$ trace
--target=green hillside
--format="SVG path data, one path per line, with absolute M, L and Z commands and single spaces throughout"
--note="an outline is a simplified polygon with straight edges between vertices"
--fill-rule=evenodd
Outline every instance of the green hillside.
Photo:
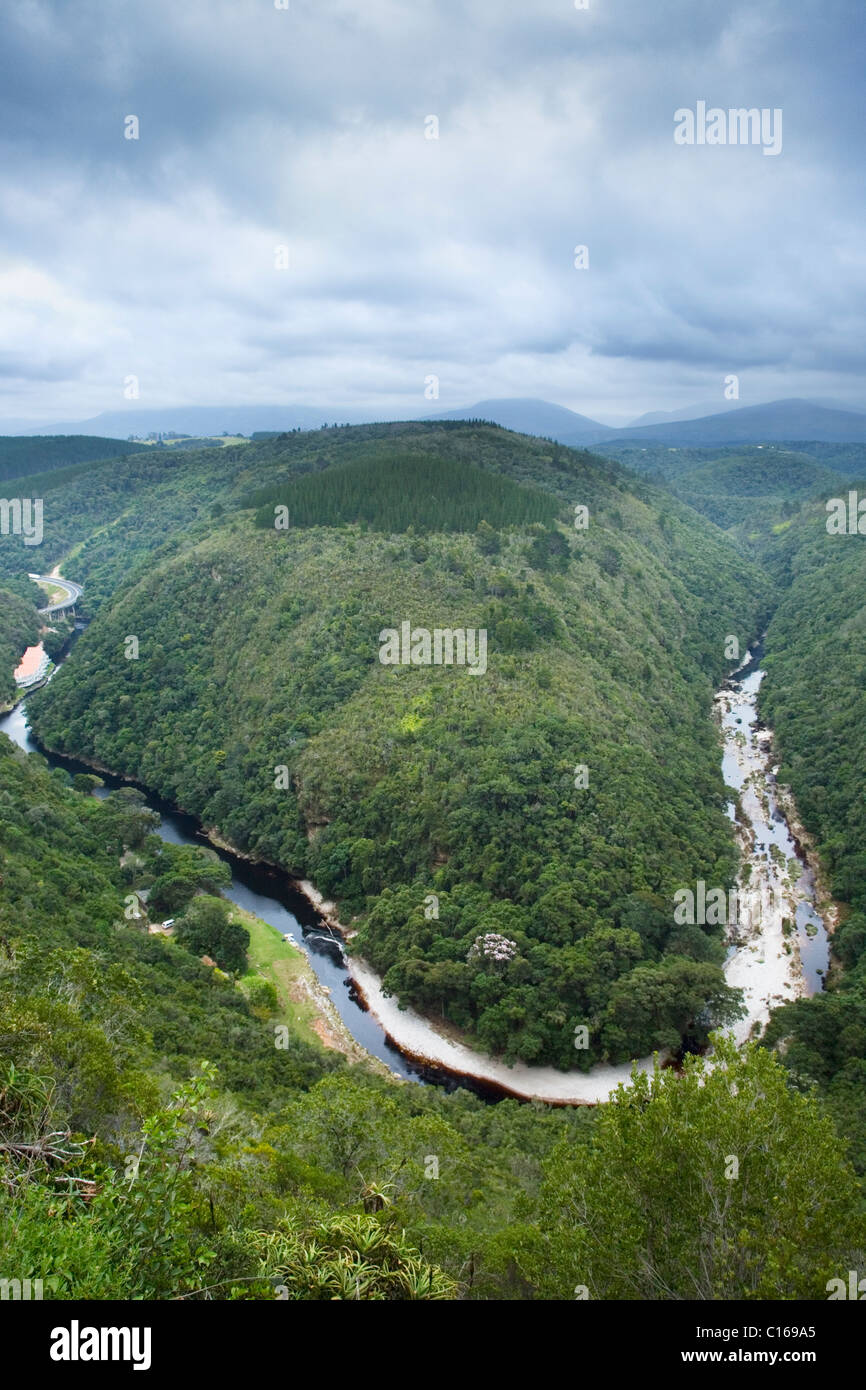
M 866 546 L 863 536 L 828 534 L 826 505 L 814 504 L 766 551 L 766 561 L 785 588 L 770 625 L 766 646 L 767 682 L 762 704 L 785 755 L 783 775 L 789 781 L 807 827 L 817 835 L 821 853 L 833 881 L 834 892 L 866 914 L 866 797 L 859 771 L 866 749 Z M 860 484 L 859 497 L 866 497 L 866 484 Z
M 763 536 L 795 515 L 805 501 L 843 488 L 849 460 L 846 455 L 837 469 L 835 461 L 841 448 L 863 456 L 864 446 L 814 445 L 814 455 L 781 445 L 731 447 L 727 449 L 631 445 L 617 456 L 648 478 L 663 479 L 673 493 L 722 529 L 738 528 L 744 536 Z
M 834 895 L 843 905 L 843 919 L 833 938 L 833 950 L 839 964 L 827 989 L 819 996 L 776 1011 L 767 1040 L 772 1044 L 785 1040 L 784 1061 L 798 1075 L 821 1085 L 843 1130 L 850 1136 L 860 1169 L 866 1170 L 866 876 L 866 797 L 861 770 L 866 760 L 866 540 L 858 535 L 828 535 L 826 507 L 819 504 L 809 507 L 770 547 L 766 561 L 785 588 L 768 633 L 762 711 L 775 732 L 782 759 L 780 778 L 792 787 L 804 825 L 814 835 Z M 866 484 L 860 484 L 859 497 L 866 497 Z
M 361 923 L 357 945 L 402 998 L 471 1032 L 481 1047 L 512 1058 L 571 1067 L 675 1045 L 729 1014 L 718 929 L 675 929 L 670 906 L 675 888 L 700 878 L 727 886 L 736 863 L 710 710 L 712 690 L 724 672 L 726 635 L 749 640 L 767 607 L 770 588 L 713 527 L 613 464 L 489 426 L 355 427 L 247 445 L 208 515 L 165 541 L 166 523 L 152 531 L 155 497 L 179 516 L 213 463 L 207 454 L 135 500 L 124 514 L 125 553 L 143 557 L 77 645 L 75 660 L 31 705 L 35 728 L 46 743 L 136 776 L 245 850 L 311 879 Z M 487 672 L 478 677 L 456 667 L 382 665 L 380 633 L 407 622 L 416 627 L 486 630 Z M 248 478 L 272 474 L 276 490 L 304 485 L 309 524 L 285 531 L 258 527 Z M 116 571 L 111 528 L 78 551 L 74 576 L 88 585 Z M 461 467 L 467 483 L 445 515 L 450 526 L 471 527 L 480 506 L 491 514 L 471 530 L 436 529 L 429 487 L 449 484 Z M 366 523 L 314 524 L 317 507 L 354 506 L 365 491 L 374 505 Z M 514 953 L 504 970 L 480 957 L 474 943 L 491 932 L 507 936 Z M 387 532 L 364 527 L 408 522 L 405 498 L 418 502 L 417 528 Z M 590 1026 L 591 1048 L 576 1055 L 572 1038 L 577 1024 Z M 392 502 L 383 481 L 399 470 L 406 483 Z M 585 532 L 572 524 L 577 505 L 590 508 Z M 127 636 L 138 637 L 139 659 L 125 659 Z M 423 913 L 430 892 L 439 898 L 438 919 Z
M 734 1242 L 753 1298 L 823 1298 L 827 1283 L 865 1236 L 857 1186 L 815 1098 L 794 1094 L 769 1054 L 728 1055 L 725 1072 L 704 1075 L 696 1058 L 687 1079 L 668 1071 L 621 1094 L 606 1116 L 506 1102 L 490 1107 L 471 1095 L 389 1083 L 299 1042 L 277 1049 L 266 1009 L 254 1011 L 232 977 L 221 977 L 176 943 L 148 935 L 124 913 L 131 886 L 169 882 L 186 894 L 219 888 L 219 864 L 205 851 L 165 843 L 152 834 L 153 818 L 130 790 L 95 800 L 0 737 L 0 1176 L 0 1264 L 21 1279 L 42 1279 L 44 1299 L 271 1299 L 310 1300 L 573 1299 L 578 1276 L 597 1298 L 651 1297 L 659 1281 L 679 1299 L 699 1293 L 708 1299 L 743 1295 L 739 1269 L 726 1254 Z M 753 1155 L 736 1184 L 727 1182 L 715 1155 L 730 1148 Z M 659 1181 L 669 1171 L 686 1171 L 689 1184 Z
M 22 478 L 34 474 L 45 474 L 54 470 L 104 459 L 128 456 L 143 450 L 146 446 L 130 441 L 83 435 L 0 436 L 0 481 Z
M 62 773 L 48 773 L 38 755 L 25 756 L 0 735 L 0 1171 L 5 1193 L 0 1219 L 0 1261 L 25 1277 L 45 1280 L 45 1298 L 167 1298 L 210 1284 L 218 1297 L 273 1298 L 275 1282 L 292 1282 L 294 1298 L 340 1297 L 340 1255 L 357 1244 L 356 1271 L 367 1296 L 426 1298 L 451 1294 L 469 1256 L 477 1267 L 470 1296 L 519 1297 L 531 1289 L 504 1252 L 519 1248 L 519 1232 L 502 1248 L 518 1202 L 536 1199 L 543 1161 L 559 1138 L 586 1136 L 589 1115 L 538 1112 L 510 1101 L 491 1109 L 464 1091 L 459 1098 L 384 1082 L 292 1037 L 290 1047 L 275 1047 L 273 1025 L 253 1011 L 232 978 L 220 977 L 177 943 L 148 935 L 124 914 L 130 888 L 172 883 L 172 893 L 219 888 L 221 864 L 208 853 L 162 842 L 134 792 L 118 792 L 101 801 L 72 789 Z M 317 1288 L 299 1270 L 279 1276 L 277 1253 L 301 1255 L 312 1239 L 318 1243 Z M 368 1216 L 372 1191 L 389 1195 L 381 1221 Z M 425 1181 L 426 1154 L 439 1155 L 439 1181 Z M 438 1258 L 451 1273 L 441 1275 L 429 1265 Z
M 410 526 L 419 532 L 474 531 L 482 522 L 494 528 L 552 522 L 560 508 L 549 494 L 522 486 L 503 476 L 491 476 L 478 468 L 452 458 L 409 453 L 404 456 L 392 454 L 373 459 L 366 459 L 296 479 L 290 487 L 280 483 L 255 495 L 251 501 L 257 506 L 256 525 L 273 529 L 277 507 L 285 506 L 290 526 L 338 526 L 348 523 L 366 524 L 384 533 L 406 531 Z
M 13 674 L 26 647 L 35 644 L 38 639 L 39 619 L 33 604 L 15 593 L 0 588 L 0 707 L 12 701 L 16 690 Z

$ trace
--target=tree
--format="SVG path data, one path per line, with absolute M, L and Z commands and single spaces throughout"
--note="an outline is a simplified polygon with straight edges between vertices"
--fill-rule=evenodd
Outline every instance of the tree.
M 743 1011 L 740 992 L 726 985 L 718 965 L 694 961 L 682 956 L 672 956 L 659 965 L 641 965 L 617 980 L 612 988 L 602 1037 L 612 1057 L 622 1057 L 627 1043 L 634 1049 L 632 1056 L 645 1054 L 656 1049 L 677 1049 L 684 1038 L 703 1044 L 713 1026 L 734 1021 Z
M 201 894 L 190 903 L 183 917 L 177 924 L 176 939 L 196 955 L 208 955 L 225 971 L 243 971 L 246 967 L 246 953 L 249 946 L 250 937 L 246 929 L 231 920 L 231 905 L 223 900 Z
M 620 1085 L 610 1105 L 599 1111 L 594 1139 L 587 1151 L 561 1141 L 548 1162 L 538 1213 L 540 1235 L 524 1262 L 546 1297 L 571 1298 L 582 1284 L 594 1299 L 825 1299 L 827 1280 L 844 1274 L 866 1240 L 866 1229 L 856 1178 L 830 1120 L 814 1096 L 790 1089 L 783 1067 L 768 1051 L 750 1043 L 741 1054 L 730 1039 L 716 1037 L 711 1058 L 686 1057 L 683 1076 L 656 1066 L 652 1076 L 634 1071 L 630 1086 Z

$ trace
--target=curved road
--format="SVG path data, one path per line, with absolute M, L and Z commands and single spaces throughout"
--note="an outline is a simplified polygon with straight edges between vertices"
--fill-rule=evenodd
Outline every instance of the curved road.
M 66 594 L 66 598 L 53 602 L 38 610 L 40 614 L 47 615 L 59 613 L 75 606 L 82 594 L 83 588 L 71 581 L 54 576 L 45 576 L 33 574 L 28 576 L 35 582 L 64 590 Z

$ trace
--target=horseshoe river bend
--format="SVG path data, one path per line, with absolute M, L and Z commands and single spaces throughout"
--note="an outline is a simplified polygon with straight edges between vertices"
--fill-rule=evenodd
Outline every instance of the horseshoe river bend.
M 761 725 L 757 701 L 763 676 L 759 646 L 722 685 L 715 698 L 715 715 L 721 733 L 723 777 L 733 796 L 728 807 L 742 855 L 737 886 L 740 914 L 728 928 L 727 983 L 743 989 L 747 1013 L 731 1029 L 738 1042 L 760 1034 L 774 1005 L 820 991 L 828 966 L 834 907 L 820 891 L 816 865 L 789 794 L 778 785 L 771 731 Z M 465 1085 L 491 1100 L 507 1095 L 559 1104 L 592 1104 L 604 1101 L 631 1074 L 631 1065 L 598 1066 L 584 1073 L 518 1064 L 510 1067 L 467 1046 L 384 993 L 377 975 L 359 958 L 347 958 L 342 945 L 343 928 L 311 884 L 297 882 L 276 868 L 251 862 L 214 839 L 210 842 L 230 868 L 233 879 L 223 894 L 302 949 L 316 978 L 315 999 L 337 1030 L 352 1036 L 356 1057 L 367 1053 L 403 1080 L 449 1087 Z M 197 822 L 144 789 L 148 805 L 162 817 L 158 834 L 167 841 L 198 846 L 209 841 Z M 74 771 L 88 771 L 88 765 L 38 749 L 28 726 L 25 700 L 0 719 L 0 730 L 27 752 L 39 751 L 51 765 Z M 125 781 L 102 771 L 104 795 Z M 653 1059 L 645 1057 L 638 1066 L 651 1071 Z

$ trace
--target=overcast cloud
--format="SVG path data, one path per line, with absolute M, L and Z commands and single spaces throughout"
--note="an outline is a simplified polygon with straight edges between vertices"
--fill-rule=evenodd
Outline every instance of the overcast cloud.
M 725 375 L 739 374 L 742 404 L 796 394 L 866 403 L 866 251 L 863 240 L 866 20 L 862 0 L 590 0 L 586 12 L 563 0 L 294 0 L 286 12 L 262 0 L 5 0 L 0 17 L 0 421 L 78 419 L 124 406 L 124 379 L 138 377 L 141 397 L 129 406 L 296 403 L 375 410 L 383 417 L 450 409 L 489 396 L 539 396 L 613 423 L 653 410 L 722 398 Z M 673 112 L 698 103 L 783 109 L 783 149 L 775 158 L 755 146 L 677 146 Z M 433 373 L 440 379 L 439 402 L 424 400 L 424 381 Z M 573 268 L 577 244 L 589 246 L 589 269 Z M 275 247 L 289 246 L 289 269 L 275 268 Z M 140 139 L 123 138 L 130 114 L 140 121 Z M 439 140 L 425 139 L 425 119 L 438 117 Z

